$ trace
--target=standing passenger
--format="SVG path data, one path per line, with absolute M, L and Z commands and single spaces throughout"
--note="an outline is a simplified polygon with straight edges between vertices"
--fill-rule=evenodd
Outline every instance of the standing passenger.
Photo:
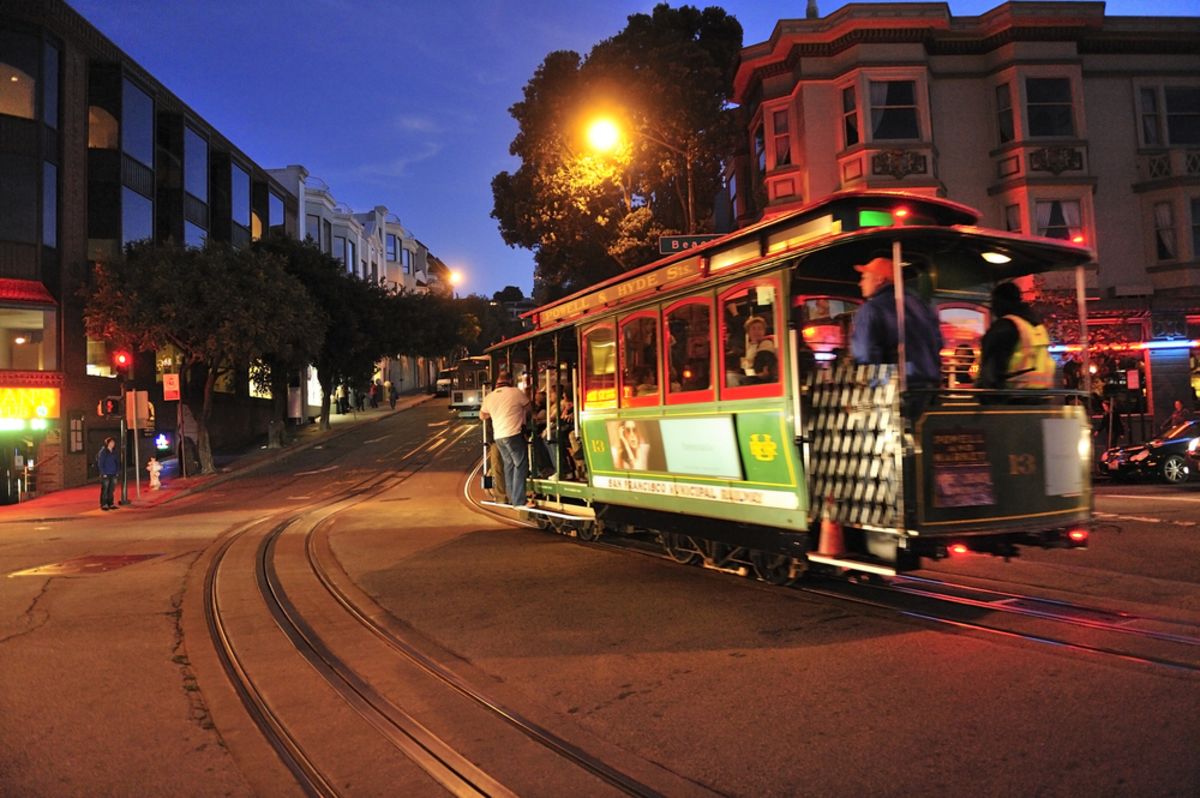
M 528 474 L 528 458 L 526 441 L 521 429 L 528 415 L 530 402 L 525 393 L 513 387 L 511 376 L 508 371 L 500 371 L 496 381 L 496 389 L 485 397 L 480 408 L 481 418 L 492 420 L 496 443 L 504 465 L 505 486 L 512 506 L 519 507 L 525 503 L 525 487 Z
M 851 351 L 855 362 L 862 364 L 895 364 L 898 359 L 898 327 L 893 280 L 893 265 L 891 259 L 879 257 L 854 268 L 861 274 L 859 284 L 865 301 L 855 314 L 851 336 Z M 941 334 L 937 317 L 932 308 L 914 293 L 904 290 L 906 336 L 905 341 L 907 386 L 911 389 L 926 389 L 939 387 L 941 381 L 940 364 Z M 918 397 L 907 404 L 910 417 L 922 409 L 928 397 Z
M 992 291 L 991 302 L 993 322 L 982 339 L 980 372 L 976 385 L 981 388 L 1048 389 L 1055 386 L 1055 364 L 1048 351 L 1049 337 L 1041 318 L 1022 299 L 1019 287 L 1013 282 L 998 284 Z

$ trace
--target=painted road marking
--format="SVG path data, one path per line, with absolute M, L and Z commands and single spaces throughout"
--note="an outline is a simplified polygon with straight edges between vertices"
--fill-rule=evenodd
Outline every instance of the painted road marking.
M 1197 522 L 1193 521 L 1163 519 L 1140 516 L 1134 516 L 1096 511 L 1092 514 L 1097 518 L 1131 521 L 1154 524 L 1166 524 L 1181 527 L 1192 527 L 1197 526 Z
M 296 472 L 295 476 L 320 474 L 338 469 L 341 466 L 335 465 L 331 465 L 320 469 L 300 472 Z
M 439 422 L 432 422 L 428 423 L 427 427 L 439 427 L 446 426 L 450 424 L 450 420 L 446 420 Z
M 1167 501 L 1173 501 L 1189 503 L 1200 503 L 1200 496 L 1194 497 L 1183 497 L 1152 495 L 1101 494 L 1097 493 L 1095 498 L 1131 499 L 1144 501 L 1148 499 Z
M 373 443 L 385 440 L 392 436 L 389 434 L 377 438 L 369 439 L 362 442 L 365 444 Z

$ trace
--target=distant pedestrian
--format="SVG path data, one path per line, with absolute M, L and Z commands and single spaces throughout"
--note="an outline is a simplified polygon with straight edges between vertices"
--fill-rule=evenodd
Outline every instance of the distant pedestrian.
M 384 383 L 385 396 L 391 409 L 394 410 L 398 399 L 396 391 L 391 381 L 389 380 Z
M 112 437 L 107 437 L 104 442 L 96 457 L 96 463 L 100 477 L 100 508 L 105 511 L 118 509 L 114 499 L 116 479 L 120 469 L 120 459 L 116 451 L 116 440 Z
M 354 388 L 355 398 L 355 405 L 358 412 L 362 412 L 365 410 L 366 394 L 361 388 Z
M 1160 434 L 1165 433 L 1171 429 L 1191 419 L 1192 415 L 1191 411 L 1185 409 L 1182 400 L 1175 400 L 1173 407 L 1173 411 L 1164 422 L 1160 429 Z
M 368 396 L 371 408 L 374 409 L 379 407 L 380 397 L 380 393 L 382 389 L 381 383 L 377 380 L 370 385 L 368 392 Z

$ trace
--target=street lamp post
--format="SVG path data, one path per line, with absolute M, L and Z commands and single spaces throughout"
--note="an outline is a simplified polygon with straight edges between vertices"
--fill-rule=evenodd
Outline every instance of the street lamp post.
M 684 158 L 685 165 L 686 199 L 684 211 L 686 227 L 689 234 L 696 233 L 695 214 L 695 193 L 693 177 L 693 155 L 690 147 L 681 148 L 658 137 L 639 127 L 632 133 Z M 620 127 L 611 119 L 603 117 L 593 121 L 588 127 L 586 133 L 587 141 L 592 148 L 601 152 L 607 152 L 617 148 L 622 135 Z M 626 196 L 627 206 L 630 201 Z

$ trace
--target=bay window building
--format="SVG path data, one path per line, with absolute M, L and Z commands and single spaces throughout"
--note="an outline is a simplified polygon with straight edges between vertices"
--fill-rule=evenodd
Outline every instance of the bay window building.
M 1200 357 L 1189 351 L 1200 333 L 1200 18 L 1109 17 L 1100 2 L 1007 2 L 979 16 L 957 16 L 943 3 L 854 3 L 823 17 L 780 20 L 767 41 L 744 47 L 732 94 L 743 115 L 745 148 L 727 163 L 726 179 L 734 226 L 751 223 L 766 213 L 797 207 L 834 192 L 862 188 L 905 190 L 947 197 L 982 210 L 985 224 L 1015 232 L 1082 242 L 1096 250 L 1096 261 L 1087 268 L 1090 325 L 1121 332 L 1123 349 L 1111 358 L 1114 377 L 1134 372 L 1137 389 L 1121 388 L 1129 410 L 1140 403 L 1148 412 L 1165 416 L 1176 398 L 1193 405 L 1193 374 L 1200 374 Z M 943 328 L 983 332 L 989 320 L 982 301 L 944 309 Z M 1066 288 L 1066 284 L 1047 279 L 1045 289 Z

